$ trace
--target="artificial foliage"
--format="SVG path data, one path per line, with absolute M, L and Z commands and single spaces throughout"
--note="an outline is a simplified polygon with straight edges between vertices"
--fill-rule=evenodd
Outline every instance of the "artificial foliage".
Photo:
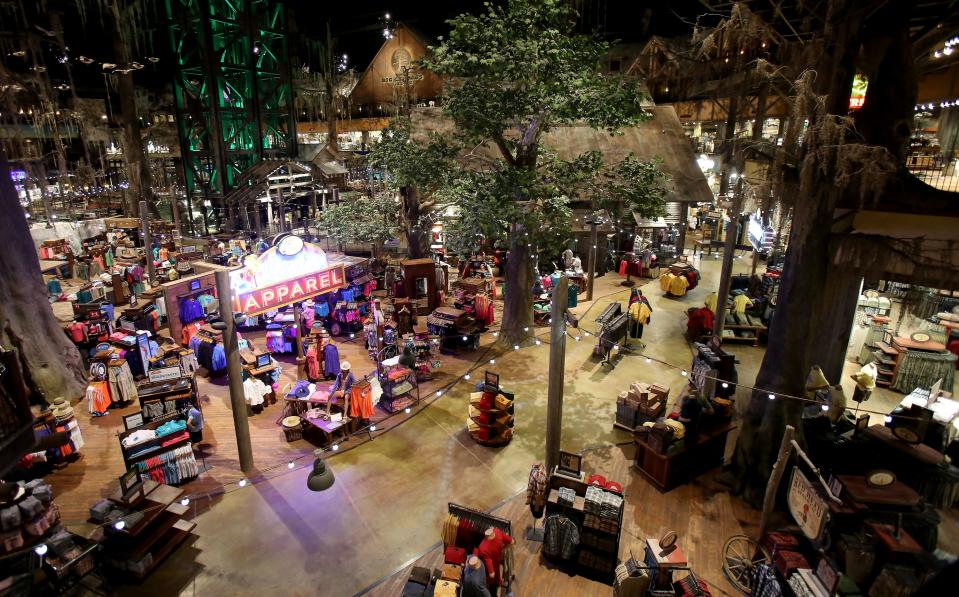
M 583 124 L 613 133 L 649 117 L 641 105 L 646 97 L 638 81 L 604 74 L 600 67 L 610 46 L 598 37 L 575 33 L 575 12 L 562 0 L 511 0 L 504 5 L 486 4 L 483 14 L 464 14 L 450 20 L 451 34 L 432 48 L 424 65 L 447 80 L 443 111 L 456 124 L 453 139 L 462 148 L 460 173 L 441 192 L 459 207 L 448 237 L 465 249 L 473 239 L 484 246 L 495 243 L 508 248 L 505 268 L 506 294 L 502 328 L 502 340 L 511 344 L 527 341 L 532 328 L 531 289 L 535 254 L 557 248 L 567 240 L 571 201 L 591 199 L 577 193 L 611 182 L 601 176 L 606 167 L 600 156 L 590 153 L 565 160 L 555 156 L 543 143 L 543 135 L 556 126 Z M 649 204 L 651 214 L 661 207 L 662 195 Z M 641 197 L 642 190 L 607 195 Z M 473 151 L 477 146 L 494 145 L 494 152 Z
M 353 193 L 343 193 L 340 203 L 327 206 L 320 214 L 319 227 L 332 238 L 344 244 L 372 244 L 378 247 L 385 241 L 394 237 L 397 226 L 397 201 L 391 194 L 381 193 L 370 196 Z

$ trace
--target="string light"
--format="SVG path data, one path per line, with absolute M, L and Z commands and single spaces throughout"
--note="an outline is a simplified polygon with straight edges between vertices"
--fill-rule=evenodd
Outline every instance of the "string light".
M 41 543 L 34 548 L 34 551 L 38 556 L 43 557 L 48 551 L 48 545 L 45 543 Z
M 535 345 L 537 345 L 537 346 L 541 345 L 541 341 L 538 339 L 535 340 Z
M 721 386 L 723 389 L 727 389 L 729 388 L 729 384 L 727 382 L 723 382 L 721 385 Z
M 436 396 L 438 397 L 442 396 L 443 393 L 442 390 L 437 390 L 436 392 Z
M 190 499 L 189 497 L 185 497 L 180 500 L 180 505 L 185 507 L 189 505 L 190 503 Z
M 468 373 L 464 375 L 464 379 L 468 381 L 469 380 L 471 379 L 471 375 Z
M 769 393 L 768 395 L 768 399 L 770 400 L 774 400 L 776 399 L 776 395 L 772 393 Z
M 338 443 L 334 443 L 332 446 L 332 450 L 334 451 L 338 451 L 339 449 L 339 445 Z
M 681 375 L 684 377 L 686 377 L 688 374 L 687 370 L 683 369 L 685 370 L 682 370 Z
M 289 469 L 293 469 L 295 466 L 295 462 L 291 460 L 292 461 L 289 461 L 287 466 L 288 466 Z
M 247 484 L 247 479 L 243 478 L 241 478 L 238 482 L 238 486 L 242 488 L 243 486 L 244 488 Z
M 125 526 L 125 521 L 121 518 L 114 523 L 114 528 L 119 531 L 123 530 Z
M 406 407 L 404 410 L 405 413 L 407 414 L 411 413 L 411 409 L 410 407 Z
M 514 351 L 518 351 L 520 347 L 518 346 L 520 345 L 514 345 Z
M 495 359 L 490 359 L 489 362 L 491 364 L 495 364 Z
M 376 426 L 375 424 L 371 424 L 369 427 L 369 431 L 372 432 L 376 431 Z

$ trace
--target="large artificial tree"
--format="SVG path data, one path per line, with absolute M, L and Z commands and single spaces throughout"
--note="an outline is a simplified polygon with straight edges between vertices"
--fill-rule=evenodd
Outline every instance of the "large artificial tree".
M 55 318 L 47 298 L 47 290 L 40 272 L 39 258 L 22 208 L 10 177 L 5 153 L 0 151 L 0 215 L 0 237 L 4 238 L 5 248 L 0 254 L 0 347 L 4 350 L 17 349 L 26 384 L 33 396 L 43 395 L 49 403 L 59 396 L 72 400 L 80 397 L 86 382 L 80 355 Z
M 374 257 L 381 251 L 384 242 L 394 237 L 398 224 L 396 199 L 386 193 L 381 193 L 367 196 L 356 193 L 344 193 L 341 197 L 341 203 L 329 205 L 320 212 L 318 226 L 331 238 L 343 244 L 368 244 L 373 246 Z
M 578 124 L 614 131 L 635 124 L 646 116 L 641 105 L 645 96 L 639 82 L 602 74 L 600 66 L 609 45 L 596 37 L 575 33 L 576 13 L 563 0 L 511 0 L 504 6 L 487 4 L 485 13 L 477 15 L 464 14 L 452 19 L 450 36 L 432 48 L 425 65 L 448 80 L 443 110 L 454 122 L 459 142 L 466 148 L 488 143 L 494 145 L 498 153 L 479 156 L 457 182 L 462 231 L 497 235 L 508 249 L 505 270 L 506 287 L 501 339 L 511 345 L 528 341 L 532 328 L 533 251 L 557 240 L 569 215 L 569 194 L 548 177 L 561 170 L 568 179 L 590 176 L 588 160 L 547 158 L 542 136 L 555 126 Z M 475 228 L 464 225 L 475 221 Z
M 805 72 L 797 81 L 793 118 L 810 121 L 795 168 L 784 163 L 785 175 L 799 180 L 791 236 L 767 348 L 757 379 L 746 409 L 732 464 L 738 487 L 750 501 L 758 502 L 771 470 L 777 448 L 787 423 L 801 430 L 802 401 L 775 398 L 776 393 L 802 397 L 809 367 L 821 363 L 830 382 L 838 385 L 861 276 L 888 263 L 888 253 L 856 260 L 861 270 L 837 266 L 838 248 L 849 239 L 834 231 L 838 209 L 854 210 L 886 203 L 912 205 L 915 210 L 944 194 L 915 184 L 904 166 L 913 106 L 917 93 L 915 64 L 908 31 L 911 6 L 907 0 L 861 2 L 830 0 L 825 17 L 825 32 L 815 44 L 817 73 Z M 849 116 L 849 97 L 857 68 L 870 78 L 863 109 Z M 882 240 L 867 239 L 881 247 Z
M 400 202 L 400 227 L 406 237 L 409 256 L 414 259 L 428 256 L 431 222 L 437 210 L 446 204 L 442 198 L 441 190 L 446 187 L 455 171 L 456 146 L 434 133 L 429 135 L 425 141 L 414 140 L 411 131 L 411 123 L 408 116 L 396 116 L 383 132 L 381 139 L 372 149 L 368 157 L 369 166 L 384 173 L 388 189 L 399 192 Z

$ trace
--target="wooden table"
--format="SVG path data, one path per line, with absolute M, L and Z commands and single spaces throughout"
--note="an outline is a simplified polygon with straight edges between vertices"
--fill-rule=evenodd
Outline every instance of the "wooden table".
M 634 466 L 648 481 L 662 491 L 667 491 L 721 464 L 724 459 L 727 436 L 736 426 L 730 422 L 701 430 L 693 445 L 687 444 L 666 454 L 661 454 L 653 450 L 645 441 L 638 438 L 634 439 L 636 446 Z
M 844 496 L 859 504 L 873 504 L 886 506 L 907 507 L 913 507 L 919 504 L 921 499 L 917 492 L 903 483 L 898 481 L 887 487 L 872 487 L 866 481 L 865 477 L 856 475 L 839 475 L 838 480 L 842 483 L 844 490 Z
M 323 418 L 313 418 L 307 417 L 304 413 L 301 417 L 305 424 L 313 428 L 317 429 L 323 434 L 327 444 L 332 444 L 338 432 L 342 438 L 346 438 L 347 426 L 348 421 L 342 420 L 336 422 Z
M 880 442 L 893 449 L 915 459 L 920 462 L 930 465 L 939 465 L 945 458 L 943 454 L 929 446 L 922 444 L 909 444 L 899 439 L 894 436 L 891 429 L 880 424 L 876 424 L 866 429 L 865 434 L 868 437 Z

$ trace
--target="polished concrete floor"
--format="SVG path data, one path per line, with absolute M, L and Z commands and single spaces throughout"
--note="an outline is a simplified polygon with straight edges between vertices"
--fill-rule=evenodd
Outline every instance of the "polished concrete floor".
M 282 467 L 259 475 L 259 481 L 241 489 L 230 483 L 240 475 L 224 451 L 210 473 L 226 485 L 227 494 L 194 500 L 197 539 L 168 558 L 142 586 L 125 589 L 128 594 L 167 595 L 349 595 L 360 591 L 420 556 L 437 542 L 448 500 L 488 510 L 524 489 L 530 465 L 543 459 L 545 427 L 548 344 L 506 351 L 488 368 L 501 375 L 501 383 L 516 394 L 516 425 L 513 443 L 499 449 L 480 447 L 465 432 L 466 405 L 471 383 L 462 381 L 426 408 L 371 441 L 331 456 L 329 462 L 337 478 L 332 490 L 315 494 L 305 488 L 310 459 L 301 459 L 294 471 Z M 720 261 L 705 257 L 700 265 L 703 276 L 700 286 L 681 299 L 665 298 L 655 281 L 647 281 L 644 289 L 655 311 L 643 338 L 647 347 L 620 355 L 613 369 L 590 358 L 595 338 L 567 339 L 562 447 L 573 451 L 630 441 L 629 435 L 614 428 L 615 396 L 633 381 L 659 382 L 671 386 L 673 398 L 684 380 L 679 370 L 644 361 L 644 353 L 682 368 L 690 365 L 691 351 L 683 335 L 688 307 L 700 306 L 706 295 L 718 286 Z M 577 306 L 584 330 L 594 330 L 593 317 L 612 300 L 627 301 L 628 293 L 616 275 L 597 278 L 594 302 Z M 309 446 L 285 447 L 272 440 L 268 448 L 258 446 L 255 434 L 254 445 L 259 465 L 283 463 L 294 454 L 308 454 Z M 745 384 L 754 379 L 764 349 L 730 344 L 739 361 L 740 378 Z M 278 413 L 276 405 L 257 419 L 257 428 L 274 439 L 279 430 L 271 425 Z M 453 379 L 468 367 L 465 359 L 444 360 L 444 379 Z M 210 430 L 223 445 L 236 444 L 228 423 Z M 225 386 L 204 385 L 204 389 L 217 404 L 228 403 Z M 747 259 L 736 260 L 736 271 L 749 271 Z M 548 340 L 548 329 L 538 328 L 538 337 Z

